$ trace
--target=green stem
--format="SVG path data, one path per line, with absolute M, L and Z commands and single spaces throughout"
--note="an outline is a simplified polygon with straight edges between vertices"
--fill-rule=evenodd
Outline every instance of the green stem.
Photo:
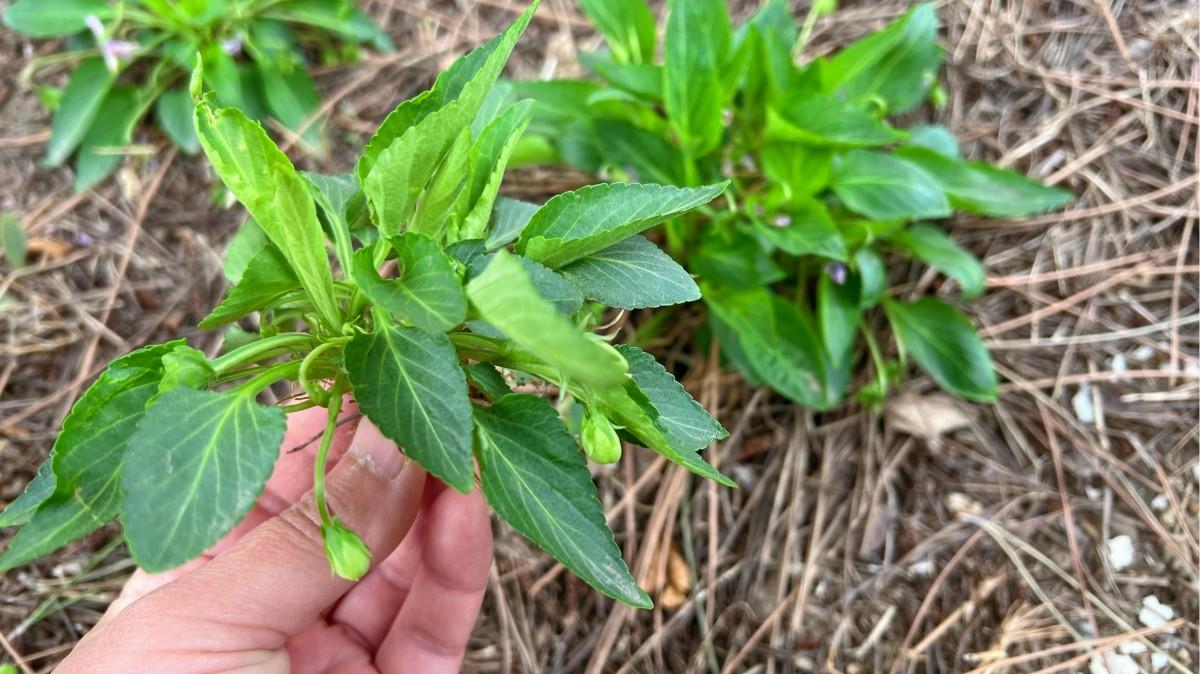
M 881 395 L 886 394 L 888 388 L 887 379 L 886 366 L 881 352 L 872 332 L 864 321 L 861 327 L 861 331 L 863 335 L 876 370 L 876 379 L 879 386 Z
M 340 348 L 349 341 L 350 337 L 342 337 L 322 343 L 307 354 L 301 362 L 299 373 L 299 383 L 309 395 L 310 399 L 318 405 L 327 405 L 330 393 L 322 388 L 309 374 L 310 369 L 325 352 Z
M 293 360 L 274 365 L 264 370 L 261 374 L 246 382 L 237 386 L 234 391 L 246 395 L 256 395 L 271 385 L 278 381 L 295 377 L 298 373 L 301 365 L 300 361 Z
M 807 45 L 813 31 L 818 15 L 817 9 L 820 4 L 818 0 L 814 0 L 811 4 L 806 16 L 799 36 L 793 47 L 792 52 L 793 60 L 797 60 L 802 54 Z
M 213 360 L 210 364 L 218 374 L 228 371 L 243 364 L 260 360 L 268 356 L 274 356 L 301 351 L 310 348 L 314 338 L 306 333 L 285 333 L 252 342 L 227 353 Z
M 343 399 L 343 391 L 344 387 L 342 378 L 338 377 L 331 388 L 329 401 L 327 407 L 328 412 L 327 421 L 314 464 L 313 485 L 314 497 L 323 526 L 329 526 L 333 524 L 325 498 L 325 469 L 332 439 L 336 430 L 338 417 L 340 413 Z

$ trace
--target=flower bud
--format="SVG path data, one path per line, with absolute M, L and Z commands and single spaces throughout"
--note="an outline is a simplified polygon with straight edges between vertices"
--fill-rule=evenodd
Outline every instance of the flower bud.
M 331 523 L 322 526 L 321 533 L 327 558 L 334 573 L 347 580 L 356 581 L 362 578 L 370 568 L 370 551 L 358 535 L 348 528 L 338 519 L 334 518 Z
M 583 447 L 588 457 L 596 463 L 605 464 L 615 463 L 620 459 L 622 450 L 621 443 L 616 431 L 607 417 L 601 412 L 589 409 L 585 414 L 580 429 L 580 435 Z

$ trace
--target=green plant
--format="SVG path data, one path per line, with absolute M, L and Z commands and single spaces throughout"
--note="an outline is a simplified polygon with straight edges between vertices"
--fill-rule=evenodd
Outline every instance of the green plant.
M 646 185 L 595 185 L 554 197 L 541 207 L 496 197 L 508 157 L 532 115 L 532 103 L 498 106 L 489 92 L 537 3 L 505 33 L 455 62 L 428 91 L 402 103 L 386 118 L 349 175 L 299 174 L 258 125 L 236 110 L 217 106 L 212 95 L 200 96 L 194 112 L 198 136 L 217 173 L 253 217 L 229 248 L 226 271 L 234 285 L 200 326 L 217 329 L 259 311 L 259 332 L 212 360 L 179 340 L 142 348 L 115 360 L 73 407 L 48 459 L 23 495 L 0 515 L 0 525 L 24 525 L 0 557 L 0 571 L 27 562 L 120 516 L 132 556 L 147 571 L 171 568 L 205 551 L 253 506 L 277 458 L 288 410 L 327 407 L 329 420 L 313 471 L 327 553 L 335 571 L 353 579 L 365 571 L 364 546 L 324 505 L 324 460 L 345 394 L 352 393 L 361 412 L 417 462 L 456 490 L 469 492 L 477 480 L 496 513 L 601 592 L 634 606 L 651 605 L 621 559 L 575 436 L 563 419 L 582 413 L 589 420 L 581 438 L 588 453 L 615 461 L 614 430 L 701 475 L 732 485 L 697 453 L 727 433 L 650 355 L 634 347 L 614 346 L 589 331 L 602 317 L 601 297 L 634 306 L 694 300 L 699 290 L 684 270 L 637 233 L 707 203 L 722 193 L 723 184 L 692 188 Z M 280 408 L 256 404 L 258 393 L 279 382 L 293 382 L 301 392 Z M 557 387 L 557 404 L 509 389 L 512 380 L 540 380 Z
M 539 102 L 534 121 L 516 156 L 524 163 L 564 161 L 593 174 L 687 186 L 730 178 L 723 204 L 668 222 L 665 233 L 669 251 L 702 279 L 712 332 L 724 353 L 752 382 L 764 382 L 796 402 L 822 409 L 838 405 L 850 386 L 860 332 L 874 365 L 875 379 L 858 390 L 860 400 L 877 405 L 901 372 L 900 364 L 887 361 L 865 313 L 881 305 L 899 344 L 901 358 L 910 357 L 942 387 L 970 400 L 989 401 L 997 395 L 997 380 L 986 348 L 967 319 L 952 305 L 930 297 L 904 302 L 889 291 L 883 253 L 915 257 L 956 281 L 965 299 L 982 293 L 985 275 L 978 260 L 930 222 L 959 211 L 1010 218 L 1062 206 L 1071 195 L 986 164 L 962 160 L 954 136 L 943 127 L 922 125 L 903 130 L 885 120 L 912 111 L 929 98 L 937 105 L 945 97 L 936 80 L 942 52 L 936 41 L 937 17 L 931 4 L 918 5 L 887 27 L 826 57 L 796 65 L 816 20 L 836 3 L 815 1 L 801 26 L 781 0 L 771 0 L 735 31 L 722 0 L 671 0 L 661 63 L 656 64 L 655 20 L 643 0 L 579 0 L 609 44 L 610 51 L 580 55 L 596 79 L 518 82 L 516 94 Z
M 385 52 L 393 49 L 389 38 L 348 0 L 17 0 L 4 11 L 4 23 L 29 37 L 66 37 L 66 52 L 33 59 L 25 77 L 40 68 L 66 62 L 76 64 L 63 90 L 42 87 L 38 92 L 54 111 L 44 164 L 48 168 L 60 166 L 74 154 L 75 188 L 81 192 L 99 183 L 117 167 L 140 120 L 153 108 L 158 126 L 185 153 L 197 153 L 201 148 L 191 122 L 192 104 L 185 85 L 200 55 L 206 61 L 205 80 L 223 105 L 238 107 L 257 120 L 272 118 L 288 129 L 300 131 L 318 109 L 321 98 L 308 72 L 307 54 L 317 51 L 324 60 L 354 59 L 360 42 Z M 318 125 L 310 125 L 298 139 L 314 153 L 324 153 L 324 142 Z

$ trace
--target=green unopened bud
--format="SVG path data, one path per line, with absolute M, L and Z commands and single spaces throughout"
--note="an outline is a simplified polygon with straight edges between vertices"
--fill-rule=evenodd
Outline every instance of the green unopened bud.
M 330 524 L 322 525 L 321 532 L 326 554 L 333 572 L 344 579 L 356 581 L 362 578 L 370 568 L 370 551 L 358 535 L 348 528 L 338 519 L 334 518 Z
M 620 440 L 613 426 L 609 420 L 603 413 L 589 409 L 585 414 L 581 424 L 580 431 L 581 441 L 586 454 L 592 461 L 602 464 L 609 464 L 617 462 L 621 456 L 622 449 Z

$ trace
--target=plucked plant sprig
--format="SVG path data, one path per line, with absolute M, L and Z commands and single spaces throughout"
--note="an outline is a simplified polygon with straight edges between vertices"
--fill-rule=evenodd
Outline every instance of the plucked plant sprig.
M 233 287 L 200 326 L 219 329 L 257 312 L 260 328 L 212 359 L 180 340 L 142 348 L 113 361 L 73 407 L 48 459 L 24 494 L 0 515 L 0 525 L 23 525 L 0 557 L 0 571 L 30 561 L 119 517 L 134 560 L 150 572 L 174 567 L 204 552 L 252 508 L 278 458 L 288 411 L 324 406 L 329 418 L 313 469 L 322 535 L 333 570 L 350 579 L 366 573 L 371 553 L 324 502 L 324 463 L 345 395 L 352 395 L 360 411 L 413 460 L 453 488 L 467 493 L 478 484 L 496 513 L 598 590 L 632 606 L 651 604 L 629 573 L 607 523 L 584 457 L 610 463 L 620 457 L 622 435 L 703 476 L 732 485 L 697 453 L 728 434 L 651 355 L 631 346 L 614 346 L 593 332 L 606 304 L 631 308 L 697 300 L 698 288 L 683 268 L 637 233 L 706 204 L 723 192 L 724 183 L 690 188 L 635 184 L 595 185 L 557 196 L 540 206 L 497 197 L 507 161 L 534 112 L 530 101 L 509 105 L 492 95 L 493 85 L 537 3 L 503 34 L 457 61 L 428 90 L 396 107 L 366 146 L 352 174 L 330 176 L 298 172 L 257 123 L 237 109 L 221 107 L 194 77 L 196 131 L 214 170 L 252 216 L 229 248 L 226 270 Z M 533 378 L 558 388 L 554 403 L 509 388 Z M 277 407 L 256 402 L 262 390 L 290 381 L 296 394 Z
M 735 30 L 723 0 L 670 0 L 660 63 L 654 17 L 643 0 L 579 0 L 608 43 L 608 51 L 580 55 L 593 78 L 515 83 L 517 95 L 539 102 L 536 116 L 513 161 L 523 163 L 565 162 L 597 175 L 686 186 L 731 179 L 723 202 L 666 223 L 667 249 L 702 280 L 711 328 L 725 356 L 754 383 L 765 383 L 796 402 L 824 410 L 841 403 L 862 357 L 873 362 L 875 376 L 856 391 L 859 399 L 874 406 L 895 384 L 904 363 L 890 362 L 868 316 L 881 305 L 897 342 L 901 359 L 911 358 L 944 389 L 970 400 L 989 401 L 997 395 L 997 378 L 986 348 L 967 318 L 950 303 L 929 297 L 904 302 L 890 289 L 885 256 L 913 257 L 955 280 L 964 300 L 981 295 L 986 277 L 979 261 L 934 223 L 960 211 L 996 217 L 1015 217 L 1061 207 L 1071 196 L 1003 169 L 963 159 L 954 136 L 944 127 L 923 125 L 901 128 L 892 121 L 928 101 L 941 106 L 946 96 L 936 80 L 943 53 L 937 43 L 938 18 L 931 4 L 918 5 L 885 28 L 827 56 L 799 62 L 817 18 L 836 8 L 832 0 L 815 1 L 801 25 L 782 0 L 770 0 Z
M 287 129 L 302 132 L 298 139 L 311 153 L 323 154 L 325 143 L 318 123 L 301 130 L 320 106 L 321 98 L 308 71 L 308 59 L 314 53 L 326 61 L 354 60 L 362 43 L 381 51 L 392 51 L 391 39 L 349 0 L 17 0 L 4 11 L 4 24 L 32 38 L 67 37 L 64 52 L 34 59 L 24 73 L 27 79 L 42 68 L 67 62 L 75 65 L 64 89 L 41 87 L 42 100 L 55 110 L 44 165 L 49 168 L 60 166 L 74 155 L 75 189 L 81 192 L 99 183 L 117 167 L 140 120 L 152 111 L 159 128 L 185 153 L 199 153 L 200 144 L 192 124 L 192 103 L 186 83 L 200 56 L 206 61 L 205 82 L 223 105 L 239 108 L 253 119 L 274 120 Z

